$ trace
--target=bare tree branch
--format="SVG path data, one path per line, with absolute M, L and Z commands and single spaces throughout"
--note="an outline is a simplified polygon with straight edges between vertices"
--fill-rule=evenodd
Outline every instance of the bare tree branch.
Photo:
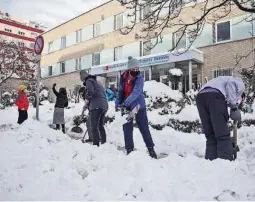
M 38 65 L 38 63 L 37 58 L 36 58 L 34 53 L 27 48 L 26 47 L 22 47 L 13 42 L 1 41 L 0 42 L 0 84 L 4 82 L 15 75 L 17 77 L 27 80 L 33 79 L 35 76 L 35 71 Z
M 136 37 L 143 41 L 155 38 L 155 43 L 150 45 L 152 50 L 158 43 L 162 42 L 163 35 L 170 32 L 175 36 L 178 34 L 180 35 L 176 40 L 172 47 L 171 51 L 176 49 L 184 37 L 188 36 L 188 45 L 180 53 L 186 52 L 192 45 L 196 39 L 202 32 L 206 23 L 208 22 L 215 22 L 229 15 L 234 8 L 239 9 L 249 14 L 253 14 L 255 10 L 251 0 L 221 0 L 217 1 L 205 0 L 202 2 L 198 0 L 126 0 L 117 0 L 131 12 L 128 16 L 131 25 L 127 26 L 121 30 L 121 33 L 126 35 L 135 30 L 136 24 L 139 29 L 136 34 Z M 195 8 L 198 12 L 189 18 L 185 15 L 185 11 L 189 2 L 191 8 Z M 253 20 L 251 15 L 245 20 Z M 140 24 L 137 23 L 137 19 L 140 19 Z

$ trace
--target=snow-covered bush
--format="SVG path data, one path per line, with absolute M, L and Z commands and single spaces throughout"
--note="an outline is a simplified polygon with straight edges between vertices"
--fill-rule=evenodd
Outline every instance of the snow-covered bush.
M 13 91 L 8 92 L 10 91 L 6 91 L 2 94 L 2 98 L 1 103 L 3 106 L 3 108 L 13 106 L 15 104 L 15 100 L 16 100 L 18 95 L 16 90 L 11 90 Z
M 242 112 L 243 111 L 247 113 L 251 113 L 253 112 L 253 108 L 252 106 L 254 102 L 255 98 L 255 93 L 253 91 L 253 87 L 255 84 L 254 82 L 253 84 L 253 68 L 244 68 L 246 69 L 242 69 L 240 73 L 241 73 L 243 80 L 245 84 L 245 89 L 246 97 L 243 104 L 242 108 Z
M 183 74 L 182 70 L 177 68 L 172 68 L 174 69 L 170 69 L 169 72 L 170 74 L 169 79 L 172 84 L 172 88 L 175 90 L 177 90 L 179 86 L 180 85 L 178 85 L 181 80 L 181 78 Z

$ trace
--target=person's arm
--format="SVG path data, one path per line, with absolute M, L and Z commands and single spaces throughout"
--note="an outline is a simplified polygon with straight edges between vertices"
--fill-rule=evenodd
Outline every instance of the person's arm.
M 86 82 L 86 92 L 85 99 L 89 101 L 92 99 L 95 93 L 95 90 L 93 81 L 90 79 L 89 78 Z
M 52 89 L 55 95 L 58 96 L 59 96 L 59 94 L 56 90 L 56 84 L 53 84 L 53 85 Z
M 228 83 L 227 81 L 226 88 L 226 96 L 227 100 L 229 103 L 230 108 L 235 109 L 233 108 L 238 108 L 238 102 L 236 94 L 237 94 L 237 88 L 235 82 L 231 81 L 229 81 Z
M 126 106 L 128 106 L 132 103 L 143 93 L 143 89 L 144 83 L 143 78 L 139 77 L 141 78 L 137 78 L 135 82 L 134 87 L 131 94 L 129 96 L 124 102 L 125 107 Z
M 89 101 L 85 100 L 85 103 L 83 107 L 82 114 L 81 115 L 83 116 L 88 107 L 88 102 Z

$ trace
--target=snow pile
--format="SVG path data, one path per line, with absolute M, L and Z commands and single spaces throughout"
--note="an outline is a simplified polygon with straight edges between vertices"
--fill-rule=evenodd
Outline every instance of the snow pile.
M 40 115 L 42 123 L 32 120 L 35 114 L 35 109 L 31 108 L 29 112 L 29 120 L 20 126 L 16 125 L 17 108 L 11 108 L 1 111 L 0 124 L 0 161 L 4 162 L 0 168 L 0 195 L 2 200 L 141 200 L 222 200 L 255 200 L 255 152 L 255 140 L 254 127 L 245 127 L 238 131 L 240 151 L 236 162 L 230 162 L 222 160 L 208 161 L 204 160 L 205 138 L 201 135 L 180 133 L 168 127 L 161 131 L 151 130 L 152 136 L 155 143 L 155 149 L 161 158 L 156 160 L 149 157 L 138 129 L 134 128 L 134 139 L 136 151 L 127 156 L 124 151 L 124 139 L 121 125 L 116 121 L 106 125 L 107 143 L 98 148 L 88 144 L 84 144 L 48 127 L 46 123 L 51 122 L 53 105 L 43 101 Z M 65 114 L 67 119 L 74 114 L 79 115 L 82 105 L 78 104 L 67 110 Z M 116 118 L 120 117 L 120 113 L 116 113 Z
M 83 144 L 80 140 L 83 134 L 74 134 L 70 133 L 73 123 L 73 118 L 81 114 L 83 104 L 69 103 L 69 109 L 65 109 L 65 115 L 67 131 L 67 135 L 50 128 L 53 116 L 54 104 L 44 100 L 40 108 L 40 122 L 35 121 L 35 108 L 29 107 L 29 119 L 20 126 L 16 124 L 18 114 L 16 107 L 1 110 L 0 123 L 0 161 L 5 162 L 0 165 L 0 195 L 2 200 L 110 200 L 133 200 L 143 201 L 165 200 L 169 201 L 184 200 L 255 200 L 255 126 L 243 127 L 238 130 L 238 144 L 240 148 L 237 161 L 233 162 L 218 159 L 214 161 L 208 161 L 204 159 L 205 143 L 204 135 L 193 133 L 186 134 L 175 130 L 174 122 L 183 122 L 181 127 L 185 127 L 187 121 L 196 124 L 199 116 L 195 105 L 187 105 L 180 111 L 179 103 L 184 99 L 177 91 L 173 91 L 166 85 L 155 82 L 145 82 L 146 94 L 150 97 L 146 99 L 148 105 L 152 99 L 159 101 L 168 97 L 173 100 L 164 103 L 161 108 L 149 108 L 148 113 L 148 118 L 151 124 L 158 125 L 161 130 L 150 129 L 159 159 L 151 159 L 147 153 L 143 140 L 138 128 L 134 128 L 134 135 L 135 151 L 127 156 L 125 152 L 124 138 L 122 128 L 122 120 L 120 112 L 115 113 L 114 102 L 110 102 L 107 116 L 116 120 L 106 123 L 107 143 L 98 148 L 89 144 Z M 85 123 L 79 126 L 85 131 Z
M 40 97 L 47 98 L 49 97 L 49 91 L 45 89 L 43 89 L 40 93 Z
M 183 75 L 183 74 L 182 70 L 177 68 L 172 68 L 174 69 L 170 69 L 169 72 L 171 75 L 175 76 L 179 76 L 179 77 Z
M 154 81 L 146 81 L 144 85 L 144 90 L 147 96 L 153 100 L 154 100 L 161 97 L 162 98 L 167 97 L 172 99 L 176 101 L 180 100 L 182 97 L 182 96 L 181 92 L 177 91 L 178 90 L 173 90 L 168 86 L 160 82 Z
M 3 93 L 2 96 L 7 96 L 11 97 L 11 93 L 7 91 Z

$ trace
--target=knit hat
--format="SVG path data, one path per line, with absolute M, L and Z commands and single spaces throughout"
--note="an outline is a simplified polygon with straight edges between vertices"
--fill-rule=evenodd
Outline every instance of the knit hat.
M 18 89 L 18 90 L 23 91 L 25 91 L 23 90 L 27 88 L 28 87 L 24 85 L 20 85 Z
M 84 81 L 86 77 L 90 76 L 89 75 L 89 73 L 85 70 L 81 70 L 80 73 L 80 77 L 81 81 Z
M 134 58 L 131 57 L 133 56 L 129 56 L 128 59 L 128 69 L 139 68 L 139 60 L 138 60 Z

